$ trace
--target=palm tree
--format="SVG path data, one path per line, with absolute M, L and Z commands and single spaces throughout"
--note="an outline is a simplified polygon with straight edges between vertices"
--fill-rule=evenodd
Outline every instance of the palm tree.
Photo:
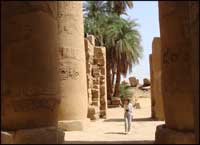
M 107 11 L 111 13 L 115 13 L 119 16 L 122 14 L 126 14 L 127 7 L 128 8 L 133 8 L 133 1 L 107 1 Z
M 108 37 L 113 38 L 109 41 L 112 41 L 113 49 L 113 56 L 115 57 L 111 58 L 114 60 L 115 64 L 117 67 L 117 74 L 116 79 L 114 97 L 119 96 L 119 91 L 121 74 L 125 76 L 127 75 L 127 71 L 129 70 L 130 71 L 132 70 L 132 66 L 133 64 L 138 62 L 138 61 L 141 56 L 142 49 L 140 45 L 140 37 L 139 33 L 136 28 L 137 24 L 135 21 L 129 21 L 122 19 L 124 18 L 116 17 L 114 23 L 116 25 L 111 25 L 109 26 L 107 31 Z
M 83 4 L 83 9 L 85 16 L 90 18 L 94 18 L 100 13 L 104 13 L 106 10 L 107 5 L 106 5 L 105 1 L 88 1 L 84 3 Z
M 97 45 L 101 45 L 106 47 L 107 71 L 107 93 L 109 100 L 113 93 L 113 87 L 114 77 L 117 73 L 115 87 L 115 91 L 114 95 L 119 96 L 120 77 L 122 73 L 122 75 L 126 75 L 128 70 L 130 71 L 132 67 L 132 64 L 138 62 L 138 57 L 139 59 L 141 50 L 139 45 L 140 39 L 139 34 L 136 29 L 136 23 L 133 21 L 128 21 L 120 17 L 121 14 L 125 14 L 127 7 L 132 8 L 133 6 L 132 1 L 100 1 L 102 2 L 94 1 L 88 1 L 86 6 L 84 6 L 85 16 L 84 22 L 85 32 L 95 35 Z

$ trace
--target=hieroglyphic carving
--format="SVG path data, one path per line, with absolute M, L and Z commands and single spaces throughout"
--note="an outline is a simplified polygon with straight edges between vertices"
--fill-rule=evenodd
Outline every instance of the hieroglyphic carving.
M 33 98 L 31 99 L 26 99 L 12 100 L 12 105 L 15 112 L 24 112 L 36 110 L 45 109 L 53 111 L 56 107 L 55 107 L 58 102 L 58 101 L 54 99 L 55 100 L 51 100 L 48 98 L 49 99 L 39 98 Z
M 11 96 L 16 97 L 16 96 L 19 97 L 25 97 L 40 96 L 56 96 L 58 93 L 58 89 L 56 88 L 53 89 L 53 88 L 46 86 L 45 88 L 37 87 L 39 88 L 33 87 L 31 87 L 27 88 L 29 87 L 24 88 L 26 87 L 14 88 L 9 88 L 5 86 L 2 86 L 1 96 L 6 96 L 13 97 Z
M 80 61 L 80 58 L 78 54 L 79 54 L 79 49 L 73 48 L 66 48 L 60 47 L 62 48 L 59 48 L 60 55 L 60 59 L 70 59 Z
M 41 2 L 43 1 L 39 2 L 30 1 L 16 2 L 18 1 L 14 2 L 13 2 L 6 1 L 2 2 L 4 6 L 3 9 L 3 13 L 6 13 L 7 15 L 7 16 L 3 18 L 7 19 L 14 16 L 21 14 L 26 14 L 36 12 L 40 12 L 38 11 L 46 13 L 53 18 L 56 19 L 56 15 L 55 11 L 56 7 L 56 2 Z M 12 9 L 12 11 L 8 11 L 11 9 Z
M 75 80 L 79 77 L 79 73 L 75 67 L 69 66 L 64 66 L 66 67 L 62 67 L 60 68 L 61 78 L 62 80 L 66 80 L 66 79 L 70 78 L 74 80 Z
M 170 52 L 167 48 L 163 55 L 163 64 L 170 64 L 176 62 L 178 58 L 178 54 Z

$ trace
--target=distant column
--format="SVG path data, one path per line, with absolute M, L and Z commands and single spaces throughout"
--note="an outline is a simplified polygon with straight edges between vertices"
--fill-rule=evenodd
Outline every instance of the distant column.
M 164 120 L 164 116 L 163 99 L 161 87 L 161 73 L 162 75 L 161 68 L 161 51 L 160 38 L 156 37 L 154 37 L 152 44 L 152 48 L 151 63 L 150 68 L 151 66 L 151 88 L 152 106 L 153 104 L 152 108 L 153 112 L 152 117 L 157 120 Z

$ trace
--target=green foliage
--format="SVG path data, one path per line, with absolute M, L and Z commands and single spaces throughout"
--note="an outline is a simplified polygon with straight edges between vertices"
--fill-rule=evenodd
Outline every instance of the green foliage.
M 123 98 L 131 98 L 133 95 L 133 91 L 132 87 L 131 87 L 128 85 L 124 84 L 120 84 L 120 97 Z
M 105 46 L 106 48 L 106 53 L 107 65 L 111 66 L 107 72 L 112 72 L 106 75 L 112 80 L 111 73 L 115 75 L 117 71 L 118 76 L 122 75 L 126 76 L 128 71 L 131 72 L 134 64 L 138 63 L 143 51 L 140 45 L 140 35 L 137 29 L 138 25 L 135 20 L 128 20 L 119 16 L 122 14 L 126 14 L 126 9 L 134 7 L 132 1 L 87 1 L 84 6 L 84 24 L 85 34 L 91 34 L 95 36 L 95 41 L 96 45 Z M 116 87 L 115 90 L 119 90 L 119 87 L 120 77 L 117 77 L 118 83 L 115 83 Z M 112 85 L 107 87 L 112 88 Z M 106 84 L 109 85 L 111 84 Z

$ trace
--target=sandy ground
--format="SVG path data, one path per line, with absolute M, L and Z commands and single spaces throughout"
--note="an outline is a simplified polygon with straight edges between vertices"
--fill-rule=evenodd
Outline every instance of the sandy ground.
M 134 109 L 134 118 L 132 124 L 132 130 L 131 134 L 127 135 L 124 134 L 124 127 L 123 112 L 123 108 L 109 108 L 108 111 L 108 116 L 106 120 L 101 119 L 97 121 L 91 122 L 89 123 L 87 128 L 83 131 L 77 131 L 65 132 L 65 140 L 67 144 L 78 143 L 88 143 L 95 144 L 102 143 L 107 144 L 105 143 L 125 144 L 142 143 L 140 144 L 147 143 L 153 143 L 155 139 L 155 134 L 156 126 L 160 124 L 161 124 L 165 123 L 161 121 L 154 121 L 150 119 L 151 111 L 150 107 L 151 105 L 150 98 L 148 92 L 145 95 L 145 93 L 141 95 L 141 92 L 140 95 L 144 97 L 139 97 L 138 102 L 140 103 L 141 109 Z

